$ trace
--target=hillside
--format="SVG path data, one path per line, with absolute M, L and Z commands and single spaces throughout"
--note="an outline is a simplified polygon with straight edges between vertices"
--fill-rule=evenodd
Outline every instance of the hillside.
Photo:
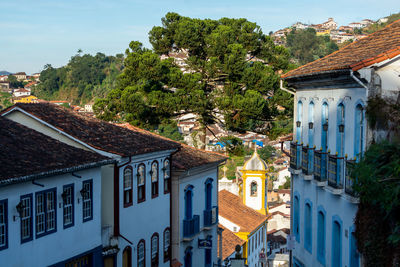
M 0 71 L 0 76 L 3 75 L 8 75 L 13 74 L 7 71 Z

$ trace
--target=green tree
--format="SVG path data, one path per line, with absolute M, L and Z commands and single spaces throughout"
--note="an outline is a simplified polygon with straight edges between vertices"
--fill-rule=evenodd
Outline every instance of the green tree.
M 276 149 L 274 147 L 267 145 L 257 150 L 257 151 L 259 155 L 263 160 L 267 162 L 271 162 L 271 158 L 275 156 L 276 156 Z
M 164 123 L 159 125 L 157 131 L 160 135 L 176 141 L 182 141 L 183 139 L 183 137 L 181 133 L 180 133 L 176 123 L 174 122 L 172 123 Z
M 16 77 L 12 75 L 9 75 L 8 78 L 8 80 L 10 84 L 10 88 L 19 88 L 23 87 L 23 83 L 22 81 L 18 81 Z
M 220 121 L 222 115 L 226 129 L 244 131 L 257 124 L 256 129 L 263 132 L 277 113 L 274 103 L 269 100 L 279 88 L 279 76 L 277 72 L 288 67 L 289 54 L 286 49 L 275 45 L 270 37 L 263 34 L 259 26 L 244 19 L 234 19 L 224 18 L 217 20 L 188 18 L 175 13 L 167 13 L 162 20 L 162 26 L 153 27 L 149 34 L 149 38 L 154 50 L 145 49 L 140 42 L 131 42 L 126 52 L 125 68 L 118 81 L 118 86 L 105 99 L 97 101 L 97 115 L 104 119 L 114 119 L 118 117 L 140 126 L 146 127 L 159 124 L 163 120 L 187 113 L 196 113 L 204 129 L 210 124 Z M 174 51 L 188 53 L 187 62 L 190 73 L 183 73 L 172 59 L 160 60 L 160 56 Z

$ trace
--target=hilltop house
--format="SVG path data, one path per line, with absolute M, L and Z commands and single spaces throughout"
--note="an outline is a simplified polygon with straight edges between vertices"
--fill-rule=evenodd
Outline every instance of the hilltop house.
M 357 267 L 361 265 L 361 258 L 357 250 L 354 232 L 354 221 L 359 201 L 353 190 L 353 180 L 350 176 L 350 171 L 355 162 L 359 160 L 371 142 L 383 137 L 385 133 L 372 131 L 365 117 L 365 113 L 368 97 L 377 95 L 384 97 L 397 99 L 399 93 L 400 77 L 400 19 L 382 29 L 339 50 L 323 58 L 286 73 L 281 78 L 287 82 L 287 87 L 294 90 L 294 129 L 295 137 L 290 149 L 290 168 L 292 183 L 292 204 L 291 228 L 296 241 L 293 252 L 293 263 L 295 267 L 308 266 Z
M 26 80 L 27 76 L 25 72 L 18 72 L 12 75 L 15 76 L 18 81 L 22 81 Z

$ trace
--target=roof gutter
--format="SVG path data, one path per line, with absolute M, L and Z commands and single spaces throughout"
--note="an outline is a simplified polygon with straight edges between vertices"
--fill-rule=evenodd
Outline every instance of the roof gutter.
M 368 90 L 369 88 L 359 79 L 354 75 L 354 71 L 352 70 L 350 70 L 350 76 L 359 84 L 366 89 L 367 89 L 367 98 L 368 96 Z
M 293 95 L 295 95 L 295 92 L 292 91 L 288 89 L 283 87 L 283 81 L 281 78 L 280 83 L 280 89 L 284 91 Z

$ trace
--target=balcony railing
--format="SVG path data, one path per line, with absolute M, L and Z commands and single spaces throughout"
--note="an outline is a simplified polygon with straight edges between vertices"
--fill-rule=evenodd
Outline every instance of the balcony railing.
M 327 179 L 327 159 L 328 153 L 324 152 L 323 152 L 320 150 L 315 150 L 314 153 L 314 179 L 321 182 L 325 182 Z
M 297 143 L 291 143 L 290 146 L 290 168 L 297 170 L 301 169 L 301 151 L 302 145 Z
M 192 219 L 187 220 L 183 220 L 183 234 L 184 238 L 188 238 L 192 237 L 198 233 L 199 233 L 200 229 L 199 220 L 200 216 L 198 215 L 193 215 Z
M 356 193 L 353 188 L 354 183 L 355 179 L 351 177 L 351 173 L 353 170 L 355 166 L 355 161 L 353 160 L 346 160 L 345 180 L 345 192 L 350 195 L 355 196 L 356 196 Z
M 341 189 L 343 188 L 343 176 L 344 160 L 342 157 L 338 157 L 334 155 L 329 155 L 328 160 L 328 185 L 334 188 Z
M 218 221 L 218 207 L 214 206 L 213 208 L 208 210 L 204 210 L 204 227 L 209 227 L 216 224 Z
M 313 162 L 314 150 L 313 148 L 305 147 L 303 145 L 302 152 L 302 172 L 306 175 L 312 175 L 313 173 Z

